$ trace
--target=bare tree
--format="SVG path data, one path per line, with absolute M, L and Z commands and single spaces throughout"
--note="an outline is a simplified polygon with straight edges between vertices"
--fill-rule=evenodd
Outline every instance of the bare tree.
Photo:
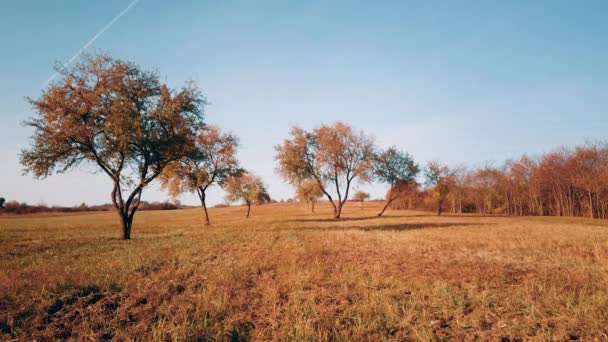
M 87 58 L 70 69 L 57 69 L 61 77 L 46 90 L 38 100 L 30 100 L 38 115 L 24 124 L 34 129 L 33 143 L 29 149 L 22 151 L 21 160 L 26 172 L 31 172 L 37 177 L 45 177 L 55 172 L 64 172 L 84 163 L 93 164 L 113 181 L 111 200 L 120 217 L 124 239 L 130 239 L 133 219 L 140 204 L 143 189 L 160 175 L 164 168 L 170 163 L 181 158 L 190 152 L 196 132 L 201 125 L 205 99 L 191 82 L 178 91 L 160 83 L 157 73 L 144 71 L 132 63 L 114 59 L 107 55 L 99 55 Z

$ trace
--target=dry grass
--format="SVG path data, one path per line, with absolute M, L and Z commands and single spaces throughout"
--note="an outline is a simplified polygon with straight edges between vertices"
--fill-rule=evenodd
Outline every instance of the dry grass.
M 498 340 L 503 337 L 513 340 L 608 340 L 608 223 L 583 219 L 453 216 L 437 217 L 421 212 L 389 212 L 387 217 L 375 218 L 379 205 L 369 203 L 364 211 L 352 203 L 341 221 L 331 220 L 327 205 L 314 216 L 298 205 L 270 205 L 253 208 L 252 218 L 245 221 L 243 208 L 211 209 L 212 227 L 202 227 L 200 210 L 142 212 L 137 214 L 132 241 L 120 241 L 116 214 L 108 213 L 22 218 L 0 218 L 0 339 L 29 340 L 75 339 L 214 340 L 244 339 L 253 340 L 347 341 L 358 340 Z

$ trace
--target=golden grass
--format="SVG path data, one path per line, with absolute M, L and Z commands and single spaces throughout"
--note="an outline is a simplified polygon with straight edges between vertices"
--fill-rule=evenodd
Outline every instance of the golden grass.
M 119 240 L 118 216 L 114 213 L 89 213 L 63 216 L 0 218 L 0 339 L 43 340 L 63 339 L 226 340 L 295 340 L 299 341 L 408 340 L 533 340 L 608 340 L 608 222 L 581 219 L 456 216 L 437 217 L 425 212 L 389 211 L 387 217 L 375 218 L 380 204 L 368 203 L 363 211 L 355 204 L 348 204 L 342 221 L 332 221 L 328 205 L 319 205 L 319 212 L 311 215 L 303 205 L 277 204 L 252 208 L 252 218 L 244 220 L 244 208 L 211 209 L 212 227 L 203 227 L 200 209 L 137 213 L 131 242 Z

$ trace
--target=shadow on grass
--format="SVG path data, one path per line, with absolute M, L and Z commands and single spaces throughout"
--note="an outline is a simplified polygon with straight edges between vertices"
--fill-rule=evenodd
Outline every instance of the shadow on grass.
M 312 226 L 305 226 L 296 228 L 282 229 L 274 229 L 274 231 L 279 230 L 290 230 L 313 231 L 320 231 L 324 232 L 335 231 L 351 231 L 355 230 L 364 231 L 406 231 L 422 229 L 450 228 L 453 227 L 478 227 L 490 225 L 490 224 L 485 223 L 449 222 L 451 223 L 407 223 L 386 225 L 368 226 L 330 226 L 326 227 Z
M 469 217 L 474 218 L 504 218 L 515 217 L 517 216 L 512 216 L 501 214 L 489 214 L 467 213 L 459 214 L 457 213 L 443 213 L 440 217 L 456 217 L 465 218 Z M 439 217 L 439 216 L 435 215 L 433 216 Z
M 408 218 L 423 217 L 428 217 L 432 215 L 416 215 L 394 216 L 382 216 L 372 215 L 374 216 L 356 217 L 343 217 L 339 219 L 336 219 L 332 217 L 319 218 L 297 219 L 293 219 L 287 220 L 284 222 L 299 223 L 312 223 L 316 222 L 320 223 L 325 222 L 333 222 L 337 223 L 341 222 L 362 221 L 368 220 L 383 219 Z

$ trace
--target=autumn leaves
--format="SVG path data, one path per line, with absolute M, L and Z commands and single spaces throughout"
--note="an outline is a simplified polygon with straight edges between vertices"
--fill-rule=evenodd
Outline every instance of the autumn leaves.
M 215 185 L 224 188 L 227 193 L 226 199 L 231 202 L 241 202 L 247 206 L 247 218 L 252 204 L 269 202 L 270 198 L 260 178 L 240 167 L 236 156 L 238 138 L 205 123 L 203 117 L 207 101 L 194 83 L 188 83 L 176 90 L 162 83 L 158 74 L 140 69 L 137 65 L 102 54 L 87 57 L 69 69 L 58 69 L 60 77 L 47 88 L 39 99 L 30 101 L 36 111 L 36 116 L 25 123 L 34 130 L 31 147 L 21 152 L 21 162 L 25 170 L 37 177 L 45 177 L 55 172 L 63 172 L 84 164 L 106 175 L 112 181 L 111 202 L 119 215 L 124 239 L 130 239 L 133 219 L 140 205 L 143 191 L 149 184 L 158 179 L 173 197 L 185 192 L 197 193 L 204 213 L 204 224 L 210 224 L 206 201 L 208 187 Z M 306 195 L 308 200 L 313 200 L 323 193 L 334 207 L 334 218 L 339 218 L 354 180 L 369 181 L 374 174 L 375 164 L 388 162 L 377 155 L 371 138 L 343 123 L 323 125 L 310 132 L 294 127 L 290 138 L 282 145 L 276 147 L 279 173 L 292 184 L 316 184 L 316 188 Z M 389 184 L 411 178 L 385 166 L 378 176 Z
M 112 182 L 111 200 L 120 218 L 123 239 L 130 239 L 133 219 L 141 203 L 142 191 L 156 179 L 160 179 L 164 187 L 174 195 L 186 191 L 197 192 L 205 212 L 205 223 L 209 223 L 205 201 L 207 188 L 214 184 L 242 184 L 240 192 L 236 186 L 230 186 L 229 199 L 250 203 L 253 189 L 257 200 L 269 198 L 258 178 L 248 174 L 238 165 L 235 155 L 238 144 L 236 137 L 230 134 L 221 133 L 219 129 L 205 124 L 203 117 L 206 99 L 193 83 L 188 83 L 179 89 L 172 89 L 160 82 L 158 73 L 141 70 L 137 65 L 102 54 L 88 57 L 68 69 L 58 69 L 60 77 L 47 88 L 39 99 L 30 101 L 37 115 L 25 123 L 34 130 L 31 147 L 21 152 L 21 161 L 25 171 L 37 177 L 45 177 L 55 172 L 63 172 L 85 164 L 106 175 Z
M 38 177 L 45 177 L 55 172 L 63 172 L 86 163 L 112 180 L 111 200 L 120 217 L 123 239 L 130 239 L 133 219 L 141 202 L 143 190 L 160 175 L 167 167 L 192 153 L 193 146 L 200 129 L 204 127 L 203 116 L 206 99 L 194 84 L 189 83 L 178 89 L 171 89 L 160 81 L 158 74 L 142 70 L 133 63 L 115 59 L 106 54 L 86 58 L 69 69 L 58 69 L 60 77 L 47 88 L 39 99 L 30 101 L 38 115 L 25 123 L 34 129 L 31 147 L 21 152 L 21 162 L 27 171 Z
M 298 187 L 298 196 L 308 202 L 317 198 L 323 193 L 331 204 L 336 219 L 340 218 L 343 207 L 349 197 L 349 192 L 354 181 L 367 182 L 375 179 L 390 186 L 389 196 L 387 202 L 379 216 L 383 214 L 388 206 L 404 188 L 395 185 L 414 183 L 419 169 L 409 154 L 399 151 L 394 147 L 378 152 L 373 140 L 363 132 L 355 130 L 345 123 L 338 122 L 332 125 L 322 125 L 309 132 L 295 126 L 291 131 L 290 137 L 281 144 L 275 147 L 279 174 L 288 182 Z

